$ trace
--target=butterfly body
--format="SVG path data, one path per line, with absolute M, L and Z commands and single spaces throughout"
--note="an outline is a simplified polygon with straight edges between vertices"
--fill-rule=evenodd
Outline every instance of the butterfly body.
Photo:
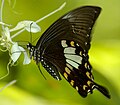
M 94 82 L 92 73 L 91 72 L 92 67 L 89 62 L 89 60 L 88 51 L 90 47 L 91 35 L 91 31 L 94 24 L 97 18 L 100 13 L 101 9 L 100 7 L 90 6 L 85 6 L 76 9 L 66 14 L 60 18 L 49 27 L 43 34 L 38 41 L 36 45 L 37 46 L 34 46 L 29 43 L 27 46 L 30 52 L 30 57 L 34 56 L 33 57 L 33 58 L 38 66 L 40 62 L 43 66 L 52 77 L 58 80 L 61 80 L 60 74 L 76 89 L 82 97 L 86 97 L 88 93 L 92 93 L 94 88 L 98 89 L 99 91 L 109 98 L 110 98 L 108 91 L 103 87 L 99 85 Z

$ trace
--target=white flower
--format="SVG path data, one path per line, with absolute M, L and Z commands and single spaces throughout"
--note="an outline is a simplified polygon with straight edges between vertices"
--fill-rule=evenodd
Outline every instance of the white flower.
M 15 64 L 16 60 L 17 61 L 21 54 L 22 51 L 24 55 L 24 59 L 23 64 L 29 64 L 31 60 L 30 59 L 27 54 L 27 53 L 23 47 L 17 45 L 19 44 L 16 42 L 14 42 L 13 46 L 12 44 L 11 53 L 11 58 Z
M 21 54 L 22 51 L 24 54 L 24 59 L 23 64 L 29 64 L 31 60 L 30 59 L 27 54 L 27 53 L 23 47 L 17 45 L 19 44 L 16 42 L 12 42 L 12 45 L 10 53 L 11 51 L 11 58 L 13 61 L 14 64 L 19 58 Z M 28 31 L 29 32 L 35 33 L 40 31 L 41 29 L 35 22 L 31 21 L 22 21 L 18 23 L 14 28 L 10 29 L 10 32 L 19 30 L 24 29 Z M 10 39 L 14 36 L 16 36 L 21 33 L 17 33 L 19 34 L 14 35 L 10 38 L 9 39 L 11 43 L 12 40 Z M 10 36 L 10 34 L 7 35 Z
M 10 32 L 18 30 L 23 29 L 23 28 L 29 32 L 36 33 L 40 31 L 41 31 L 40 25 L 39 27 L 36 23 L 37 22 L 32 21 L 24 20 L 26 21 L 22 21 L 17 24 L 15 28 L 11 29 L 10 28 Z
M 14 64 L 16 62 L 20 56 L 23 51 L 24 54 L 24 59 L 23 64 L 29 64 L 31 60 L 30 59 L 27 54 L 27 53 L 23 47 L 19 46 L 17 42 L 13 42 L 11 38 L 9 28 L 7 27 L 5 27 L 2 33 L 2 35 L 0 39 L 0 45 L 1 45 L 5 48 L 7 49 L 5 50 L 8 50 L 10 54 L 10 56 Z

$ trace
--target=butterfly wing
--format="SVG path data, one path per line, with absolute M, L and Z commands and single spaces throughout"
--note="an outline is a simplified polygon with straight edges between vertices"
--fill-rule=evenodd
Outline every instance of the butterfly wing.
M 44 66 L 46 70 L 47 69 L 48 73 L 58 80 L 59 78 L 60 80 L 60 76 L 58 72 L 59 71 L 63 76 L 79 93 L 82 97 L 86 97 L 89 92 L 92 93 L 92 91 L 95 87 L 96 88 L 109 98 L 109 96 L 108 91 L 103 87 L 94 83 L 93 78 L 91 71 L 91 67 L 92 68 L 88 60 L 89 59 L 88 55 L 88 51 L 90 47 L 91 35 L 90 36 L 92 28 L 97 18 L 100 13 L 101 9 L 99 7 L 91 6 L 85 6 L 76 9 L 68 13 L 59 19 L 48 28 L 38 41 L 36 45 L 36 47 L 40 52 L 40 53 L 42 60 L 41 62 L 44 61 L 46 65 Z M 52 69 L 55 75 L 54 75 L 50 73 L 50 69 L 52 66 Z M 48 68 L 45 67 L 48 66 L 49 66 L 49 70 Z M 57 75 L 57 79 L 56 77 Z
M 43 54 L 45 57 L 43 58 L 50 62 L 49 64 L 51 64 L 50 66 L 53 66 L 57 63 L 51 63 L 51 61 L 50 59 L 48 60 L 45 58 L 49 56 L 53 56 L 55 58 L 56 55 L 56 58 L 61 57 L 64 61 L 65 59 L 63 51 L 65 51 L 64 50 L 62 46 L 59 44 L 62 42 L 60 41 L 65 39 L 73 41 L 79 44 L 85 52 L 87 54 L 88 51 L 90 47 L 90 42 L 91 38 L 90 33 L 91 35 L 91 30 L 99 14 L 101 9 L 99 7 L 91 6 L 84 6 L 86 7 L 81 7 L 74 10 L 68 13 L 60 18 L 54 23 L 46 30 L 38 41 L 36 45 L 36 47 L 40 52 L 41 58 Z M 50 52 L 48 53 L 47 51 L 51 51 L 50 48 L 52 45 L 52 50 L 51 54 Z M 55 71 L 56 75 L 57 74 L 59 73 L 56 73 L 58 70 L 55 70 L 53 68 L 53 71 Z M 57 42 L 56 44 L 54 43 Z M 42 53 L 44 52 L 45 54 Z M 53 57 L 48 57 L 51 58 Z M 52 76 L 54 77 L 53 74 Z M 49 71 L 48 69 L 47 71 Z M 59 52 L 61 53 L 58 53 Z M 64 63 L 65 65 L 65 62 Z
M 73 10 L 60 18 L 55 22 L 46 30 L 38 41 L 36 46 L 37 46 L 38 49 L 41 49 L 43 45 L 51 43 L 51 40 L 53 40 L 57 37 L 58 39 L 58 36 L 60 40 L 61 36 L 63 38 L 67 37 L 67 39 L 70 38 L 68 39 L 73 39 L 79 42 L 80 44 L 83 48 L 83 49 L 88 50 L 89 50 L 90 46 L 90 44 L 91 36 L 90 38 L 91 30 L 95 22 L 95 21 L 100 13 L 101 9 L 100 7 L 90 6 L 85 6 L 83 7 L 78 8 L 74 10 Z M 85 42 L 87 42 L 86 44 L 85 46 Z

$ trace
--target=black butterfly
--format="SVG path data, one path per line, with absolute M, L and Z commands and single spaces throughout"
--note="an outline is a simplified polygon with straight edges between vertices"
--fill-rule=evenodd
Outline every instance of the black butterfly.
M 107 97 L 110 98 L 109 91 L 108 93 L 107 89 L 100 85 L 94 82 L 92 73 L 91 72 L 92 67 L 91 66 L 88 60 L 89 59 L 88 52 L 88 51 L 90 47 L 91 35 L 91 31 L 94 24 L 96 20 L 100 13 L 101 9 L 100 7 L 92 6 L 85 6 L 81 7 L 71 11 L 65 15 L 60 18 L 49 27 L 43 34 L 38 41 L 36 45 L 37 46 L 34 46 L 29 43 L 27 46 L 30 52 L 30 57 L 34 56 L 33 57 L 36 62 L 39 68 L 39 66 L 40 62 L 43 66 L 51 76 L 58 80 L 61 80 L 60 74 L 77 90 L 82 97 L 86 97 L 88 93 L 92 93 L 94 89 L 97 89 L 103 94 Z

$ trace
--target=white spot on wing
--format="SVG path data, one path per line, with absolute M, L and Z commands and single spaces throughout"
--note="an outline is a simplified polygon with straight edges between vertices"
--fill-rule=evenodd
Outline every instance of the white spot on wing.
M 66 62 L 71 65 L 77 69 L 78 69 L 79 65 L 80 64 L 75 63 L 75 62 L 68 59 L 66 59 Z
M 67 43 L 66 45 L 66 40 L 62 40 L 61 43 L 62 47 L 68 47 Z
M 80 64 L 82 64 L 82 57 L 78 55 L 73 55 L 65 54 L 63 55 L 67 58 Z
M 76 49 L 72 47 L 68 47 L 64 49 L 64 53 L 75 54 L 75 51 Z

